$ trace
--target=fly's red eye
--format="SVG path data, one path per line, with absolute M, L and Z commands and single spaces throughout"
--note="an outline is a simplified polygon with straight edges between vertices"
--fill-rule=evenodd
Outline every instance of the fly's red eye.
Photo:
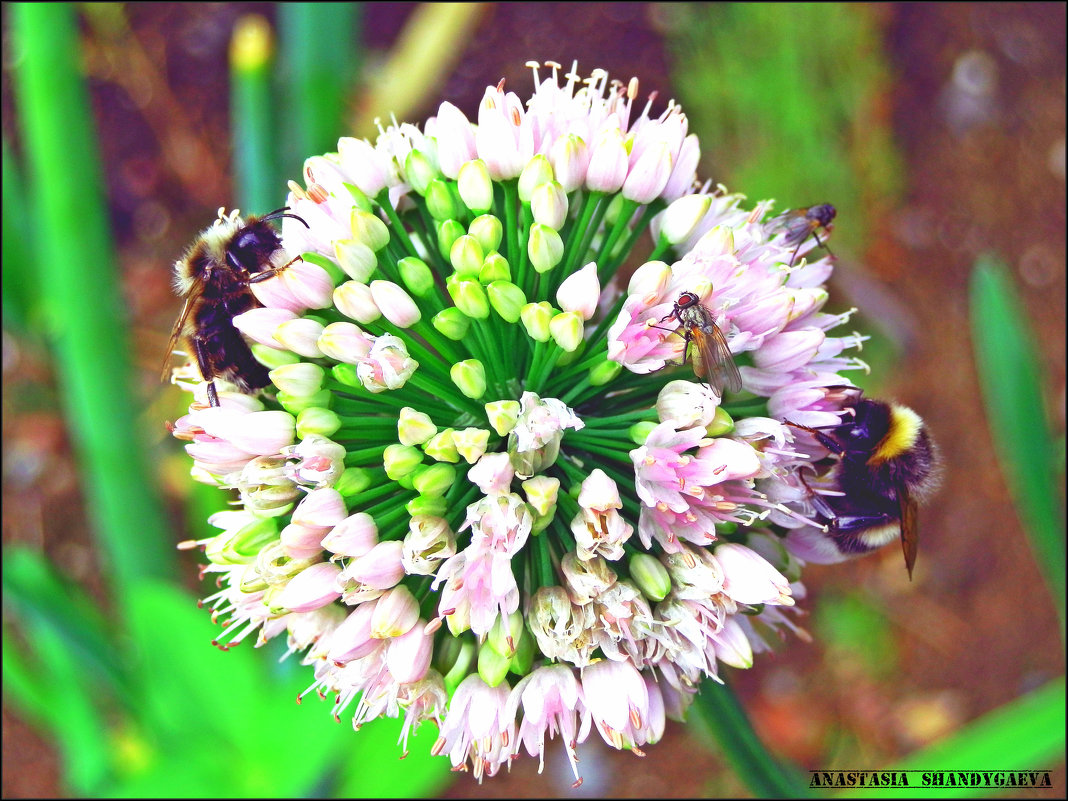
M 678 306 L 685 308 L 695 305 L 699 300 L 695 294 L 689 292 L 685 292 L 680 295 L 678 302 Z

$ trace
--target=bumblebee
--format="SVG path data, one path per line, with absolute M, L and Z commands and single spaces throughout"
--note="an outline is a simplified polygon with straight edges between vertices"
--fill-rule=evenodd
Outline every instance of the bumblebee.
M 814 236 L 818 245 L 830 251 L 826 244 L 826 237 L 830 234 L 837 211 L 834 206 L 829 204 L 820 205 L 790 210 L 771 219 L 767 225 L 768 234 L 786 233 L 783 242 L 787 247 L 795 246 L 789 265 L 793 266 L 797 254 L 801 246 L 810 236 Z M 824 240 L 820 239 L 819 231 L 824 230 Z
M 217 220 L 200 234 L 174 266 L 174 285 L 176 293 L 185 299 L 185 305 L 172 330 L 163 367 L 163 379 L 166 379 L 171 354 L 180 342 L 189 350 L 206 384 L 210 406 L 220 405 L 214 379 L 225 379 L 243 392 L 251 393 L 270 384 L 266 368 L 255 359 L 248 344 L 233 323 L 234 316 L 260 306 L 250 288 L 251 284 L 276 276 L 300 257 L 287 261 L 280 235 L 269 222 L 284 217 L 296 219 L 307 226 L 304 220 L 282 208 L 263 216 L 250 215 L 242 220 L 237 210 L 227 213 L 220 208 Z
M 705 380 L 716 396 L 722 398 L 724 388 L 737 394 L 742 388 L 742 381 L 725 336 L 715 322 L 713 313 L 699 302 L 699 297 L 693 292 L 683 292 L 675 302 L 672 312 L 660 319 L 660 323 L 676 319 L 680 326 L 675 332 L 684 337 L 684 348 L 683 363 L 688 359 L 692 364 L 696 376 Z
M 937 447 L 922 419 L 909 407 L 863 397 L 859 389 L 848 392 L 843 408 L 847 416 L 841 424 L 819 429 L 788 423 L 792 426 L 809 432 L 831 454 L 832 464 L 817 491 L 799 474 L 807 489 L 819 523 L 826 528 L 826 536 L 842 556 L 863 555 L 878 548 L 900 537 L 907 570 L 911 579 L 918 551 L 917 505 L 934 491 L 939 481 L 941 465 Z

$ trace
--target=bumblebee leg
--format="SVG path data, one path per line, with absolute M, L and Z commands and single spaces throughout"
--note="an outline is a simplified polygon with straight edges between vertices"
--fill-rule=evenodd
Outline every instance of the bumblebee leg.
M 817 429 L 788 421 L 784 421 L 785 425 L 808 432 L 824 447 L 833 454 L 840 455 L 844 452 L 844 448 L 838 441 Z
M 270 269 L 257 273 L 248 279 L 249 284 L 260 282 L 276 276 L 298 261 L 303 261 L 301 256 L 296 257 L 280 267 Z
M 210 406 L 216 407 L 220 406 L 218 395 L 213 379 L 214 374 L 212 370 L 204 348 L 204 344 L 200 337 L 195 335 L 191 338 L 194 349 L 195 355 L 201 375 L 207 381 L 207 394 Z

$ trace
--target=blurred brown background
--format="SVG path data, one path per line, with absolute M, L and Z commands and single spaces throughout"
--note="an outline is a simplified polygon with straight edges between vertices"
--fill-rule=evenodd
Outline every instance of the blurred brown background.
M 804 768 L 884 766 L 1065 671 L 1055 613 L 999 473 L 981 404 L 969 334 L 966 281 L 978 255 L 993 251 L 1010 266 L 1038 339 L 1052 425 L 1063 437 L 1065 394 L 1065 4 L 894 4 L 866 7 L 881 28 L 893 75 L 883 105 L 905 165 L 905 202 L 877 218 L 865 253 L 843 253 L 836 290 L 875 316 L 893 317 L 910 349 L 886 383 L 894 397 L 921 412 L 942 446 L 947 473 L 940 495 L 922 512 L 922 548 L 915 581 L 909 583 L 895 548 L 843 566 L 808 568 L 813 644 L 793 639 L 734 679 L 766 743 Z M 132 40 L 89 42 L 88 66 L 146 406 L 144 425 L 163 437 L 158 364 L 177 306 L 168 286 L 170 262 L 222 204 L 230 204 L 226 52 L 234 20 L 253 10 L 272 17 L 271 4 L 128 4 Z M 487 4 L 472 40 L 430 104 L 408 119 L 421 120 L 446 96 L 473 117 L 484 86 L 503 78 L 523 96 L 529 86 L 526 59 L 578 60 L 583 73 L 596 66 L 671 96 L 672 74 L 682 70 L 663 43 L 672 16 L 660 6 L 641 3 Z M 98 571 L 47 359 L 4 336 L 3 539 L 33 543 L 90 588 Z M 662 797 L 745 794 L 745 787 L 718 760 L 697 728 L 674 725 L 645 759 L 608 751 L 594 734 L 580 753 L 585 785 L 573 792 L 563 756 L 554 746 L 542 777 L 530 757 L 479 788 L 469 776 L 459 776 L 445 797 L 583 795 Z M 44 797 L 62 793 L 54 750 L 5 707 L 3 715 L 3 796 Z M 415 3 L 375 3 L 363 11 L 368 65 L 393 44 Z M 836 604 L 857 605 L 880 610 L 879 626 L 854 630 L 862 640 L 844 648 L 842 634 L 820 627 Z M 959 766 L 968 769 L 1056 767 L 1054 797 L 1064 797 L 1065 775 L 1062 765 Z M 5 134 L 9 129 L 10 87 L 4 73 Z M 780 205 L 804 205 L 827 198 L 780 198 Z M 702 139 L 703 153 L 713 159 L 717 143 Z

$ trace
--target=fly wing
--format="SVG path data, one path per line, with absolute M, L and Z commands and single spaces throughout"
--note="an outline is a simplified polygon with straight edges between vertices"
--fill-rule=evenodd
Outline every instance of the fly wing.
M 918 552 L 917 503 L 908 493 L 899 490 L 899 497 L 901 516 L 901 521 L 900 525 L 902 546 L 907 570 L 911 579 Z
M 695 374 L 700 378 L 704 378 L 717 396 L 722 397 L 724 388 L 735 394 L 742 389 L 741 377 L 725 337 L 717 325 L 712 323 L 707 326 L 691 328 L 689 337 L 691 346 L 690 357 L 694 367 Z
M 161 382 L 166 380 L 171 358 L 175 348 L 184 331 L 187 320 L 196 303 L 203 294 L 204 290 L 204 282 L 197 282 L 186 297 L 185 304 L 181 313 L 175 323 L 166 349 L 163 363 L 161 369 Z
M 807 215 L 805 209 L 798 209 L 785 212 L 771 219 L 767 224 L 767 234 L 772 235 L 780 233 L 785 233 L 783 244 L 788 247 L 798 245 L 806 239 L 818 225 L 813 226 L 813 222 Z

